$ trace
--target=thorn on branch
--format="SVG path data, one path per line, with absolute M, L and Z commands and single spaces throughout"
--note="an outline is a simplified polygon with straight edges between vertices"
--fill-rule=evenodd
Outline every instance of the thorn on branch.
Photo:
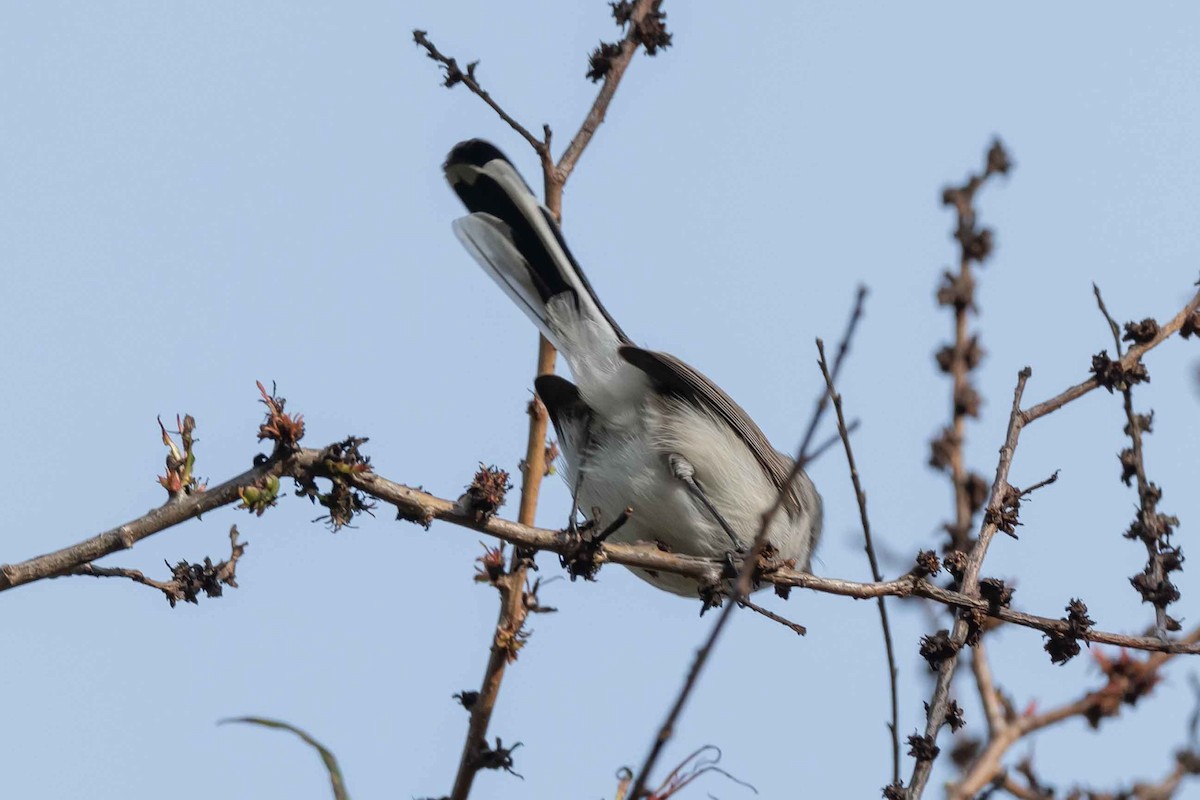
M 276 394 L 275 384 L 269 394 L 261 382 L 255 381 L 262 397 L 261 401 L 267 408 L 266 420 L 260 425 L 257 437 L 259 441 L 268 440 L 275 442 L 276 452 L 290 453 L 295 451 L 305 432 L 305 427 L 302 414 L 293 416 L 284 412 L 286 400 Z

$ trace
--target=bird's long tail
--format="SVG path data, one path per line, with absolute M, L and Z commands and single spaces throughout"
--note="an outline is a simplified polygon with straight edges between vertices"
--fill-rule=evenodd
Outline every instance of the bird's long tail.
M 606 339 L 611 334 L 616 344 L 630 341 L 601 304 L 567 246 L 555 218 L 539 201 L 510 161 L 494 145 L 474 138 L 454 146 L 443 166 L 447 180 L 470 213 L 454 222 L 455 233 L 477 262 L 495 280 L 556 347 L 569 353 L 574 332 L 562 330 L 562 315 L 549 312 L 548 306 L 570 301 L 574 313 L 568 316 L 600 327 Z

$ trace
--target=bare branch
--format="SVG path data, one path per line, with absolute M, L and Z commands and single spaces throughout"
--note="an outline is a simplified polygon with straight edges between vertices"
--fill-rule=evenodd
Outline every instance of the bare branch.
M 1105 670 L 1109 681 L 1104 686 L 1086 693 L 1077 699 L 1038 713 L 1024 715 L 1002 726 L 991 736 L 985 749 L 976 757 L 960 779 L 947 791 L 950 800 L 969 800 L 998 777 L 1003 771 L 1002 758 L 1016 743 L 1034 733 L 1072 718 L 1083 717 L 1096 726 L 1101 718 L 1116 715 L 1121 705 L 1134 703 L 1154 686 L 1158 669 L 1177 654 L 1156 653 L 1139 662 L 1117 660 L 1101 662 L 1103 670 L 1105 662 L 1111 665 Z M 1179 641 L 1182 645 L 1200 643 L 1200 626 Z
M 1159 323 L 1158 332 L 1154 337 L 1144 343 L 1135 345 L 1117 362 L 1122 369 L 1128 370 L 1138 363 L 1144 354 L 1181 330 L 1184 326 L 1200 308 L 1200 291 L 1198 291 L 1181 311 L 1165 323 Z M 1023 410 L 1022 415 L 1026 425 L 1051 413 L 1094 390 L 1101 385 L 1097 377 L 1092 377 L 1067 389 L 1048 399 Z
M 499 117 L 528 142 L 538 155 L 545 158 L 549 158 L 550 132 L 548 126 L 544 127 L 545 140 L 540 140 L 503 109 L 477 81 L 474 71 L 479 62 L 471 62 L 464 73 L 459 66 L 456 59 L 442 54 L 429 39 L 426 31 L 413 30 L 413 41 L 424 49 L 429 58 L 441 64 L 445 71 L 444 85 L 449 88 L 461 83 L 493 109 Z
M 835 356 L 832 371 L 832 378 L 836 382 L 858 325 L 864 313 L 865 301 L 869 291 L 865 285 L 858 285 L 854 303 Z M 805 434 L 798 449 L 799 454 L 796 460 L 802 469 L 818 457 L 829 444 L 823 444 L 810 453 L 809 449 L 818 426 L 828 405 L 829 394 L 826 390 L 819 394 Z M 837 442 L 839 437 L 835 436 L 826 441 L 830 443 Z M 857 424 L 857 421 L 847 428 L 852 431 Z
M 179 601 L 198 603 L 199 594 L 203 593 L 209 597 L 222 596 L 222 586 L 228 585 L 237 588 L 236 575 L 236 564 L 244 553 L 247 543 L 239 543 L 237 525 L 230 528 L 231 554 L 229 558 L 214 565 L 208 557 L 203 564 L 181 561 L 171 568 L 173 576 L 170 581 L 157 581 L 146 577 L 141 571 L 118 567 L 98 567 L 89 562 L 52 577 L 69 576 L 112 577 L 123 578 L 161 591 L 173 608 Z
M 1020 409 L 1020 404 L 1026 383 L 1032 372 L 1027 366 L 1019 373 L 1005 441 L 1001 448 L 995 477 L 982 528 L 967 560 L 960 583 L 962 593 L 973 597 L 978 591 L 980 570 L 990 542 L 999 528 L 996 520 L 1005 503 L 1004 496 L 1013 490 L 1007 483 L 1013 457 L 1024 422 Z M 935 743 L 938 734 L 946 719 L 952 679 L 957 665 L 957 653 L 967 640 L 968 622 L 960 614 L 956 619 L 950 637 L 953 653 L 942 661 L 928 711 L 924 741 L 928 743 L 927 751 L 918 754 L 907 792 L 909 800 L 915 800 L 921 796 L 932 769 L 933 761 L 937 754 Z
M 1179 591 L 1168 577 L 1168 572 L 1182 567 L 1182 554 L 1170 544 L 1170 536 L 1179 519 L 1158 512 L 1157 507 L 1163 490 L 1149 482 L 1145 468 L 1143 434 L 1150 433 L 1152 414 L 1144 416 L 1134 412 L 1131 381 L 1123 381 L 1120 386 L 1126 422 L 1125 431 L 1131 442 L 1131 447 L 1119 454 L 1123 468 L 1122 480 L 1127 486 L 1132 478 L 1136 478 L 1139 503 L 1137 516 L 1125 537 L 1141 539 L 1147 554 L 1145 571 L 1130 580 L 1145 602 L 1150 602 L 1155 609 L 1156 629 L 1160 638 L 1166 638 L 1168 631 L 1179 629 L 1179 624 L 1167 614 L 1167 605 L 1178 599 Z M 1098 286 L 1093 284 L 1094 293 L 1100 310 L 1109 325 L 1118 357 L 1123 356 L 1120 328 L 1107 309 Z M 1151 335 L 1157 330 L 1157 322 L 1147 319 L 1140 327 Z
M 565 183 L 585 149 L 604 120 L 609 106 L 625 72 L 642 42 L 642 32 L 648 18 L 661 14 L 660 10 L 663 0 L 637 0 L 632 10 L 627 26 L 627 32 L 619 44 L 619 50 L 609 56 L 601 88 L 579 130 L 572 139 L 557 164 L 558 178 L 560 185 Z
M 865 545 L 873 579 L 877 584 L 883 581 L 871 535 L 870 525 L 866 505 L 866 494 L 862 487 L 852 449 L 842 407 L 842 398 L 836 391 L 833 377 L 826 361 L 823 341 L 819 337 L 816 341 L 819 354 L 819 363 L 827 388 L 827 393 L 834 406 L 839 434 L 843 443 L 859 510 Z M 900 746 L 898 726 L 898 671 L 885 600 L 880 596 L 877 600 L 886 652 L 891 702 L 891 720 L 888 726 L 891 734 L 892 744 L 892 782 L 897 783 L 900 778 Z M 853 318 L 847 336 L 853 331 Z M 860 291 L 860 303 L 863 295 Z
M 755 603 L 747 598 L 742 598 L 736 601 L 742 606 L 745 607 L 758 614 L 787 627 L 800 636 L 806 635 L 807 631 L 806 627 L 785 618 Z

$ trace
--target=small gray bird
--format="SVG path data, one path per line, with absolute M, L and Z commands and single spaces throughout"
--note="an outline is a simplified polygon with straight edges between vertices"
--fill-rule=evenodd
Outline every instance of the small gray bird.
M 583 514 L 605 526 L 631 506 L 633 517 L 612 536 L 617 541 L 655 543 L 675 553 L 718 559 L 751 546 L 760 528 L 763 514 L 784 491 L 784 503 L 767 536 L 782 559 L 795 559 L 798 568 L 807 571 L 822 528 L 822 501 L 803 470 L 785 487 L 794 462 L 774 449 L 746 412 L 708 378 L 673 356 L 636 347 L 604 308 L 568 248 L 557 223 L 510 162 L 495 146 L 478 139 L 455 145 L 443 166 L 448 181 L 470 213 L 454 222 L 454 231 L 467 250 L 564 356 L 577 383 L 555 376 L 539 376 L 534 385 L 554 424 L 563 456 L 565 477 Z M 635 570 L 636 574 L 663 590 L 695 597 L 696 581 L 674 575 Z

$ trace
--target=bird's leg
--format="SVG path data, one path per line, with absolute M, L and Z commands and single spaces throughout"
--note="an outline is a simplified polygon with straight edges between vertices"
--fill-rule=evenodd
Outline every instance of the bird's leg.
M 579 507 L 578 499 L 583 479 L 583 471 L 580 467 L 572 491 L 572 503 L 568 523 L 568 529 L 569 533 L 575 536 L 579 536 L 579 528 L 577 522 Z
M 694 477 L 694 467 L 682 456 L 678 454 L 671 454 L 668 458 L 668 464 L 674 476 L 682 481 L 692 495 L 698 499 L 716 521 L 730 539 L 735 552 L 739 553 L 744 550 L 732 528 L 712 502 Z

